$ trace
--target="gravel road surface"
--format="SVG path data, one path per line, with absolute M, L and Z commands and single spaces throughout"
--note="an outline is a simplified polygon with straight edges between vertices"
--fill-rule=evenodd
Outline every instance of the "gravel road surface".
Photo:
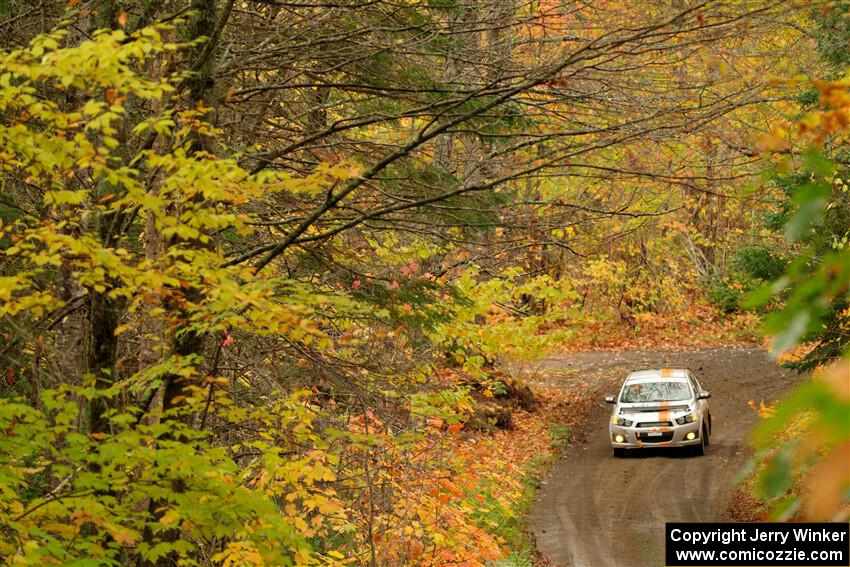
M 540 552 L 554 564 L 572 567 L 648 567 L 664 565 L 664 523 L 675 521 L 707 522 L 728 520 L 725 514 L 737 475 L 752 454 L 746 439 L 758 417 L 748 405 L 749 400 L 769 402 L 780 397 L 804 378 L 773 363 L 764 350 L 732 348 L 685 351 L 653 351 L 647 350 L 562 354 L 544 361 L 544 367 L 560 376 L 566 389 L 582 383 L 592 387 L 598 400 L 580 432 L 544 481 L 528 520 Z M 614 394 L 629 369 L 685 365 L 695 371 L 703 386 L 712 392 L 711 407 L 713 422 L 711 444 L 705 457 L 693 457 L 673 449 L 649 449 L 622 459 L 613 457 L 607 437 L 611 406 L 603 402 L 605 393 Z

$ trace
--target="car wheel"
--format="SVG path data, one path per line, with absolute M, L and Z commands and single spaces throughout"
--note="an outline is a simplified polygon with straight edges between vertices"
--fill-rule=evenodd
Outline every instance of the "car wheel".
M 707 443 L 706 444 L 705 426 L 703 426 L 700 437 L 700 444 L 693 446 L 693 454 L 696 456 L 701 456 L 705 455 L 705 451 Z
M 624 448 L 613 448 L 613 456 L 617 458 L 624 458 L 626 455 L 626 449 Z
M 707 448 L 710 444 L 711 429 L 710 426 L 710 416 L 709 418 L 709 423 L 708 425 L 704 424 L 703 426 L 704 438 L 704 443 Z

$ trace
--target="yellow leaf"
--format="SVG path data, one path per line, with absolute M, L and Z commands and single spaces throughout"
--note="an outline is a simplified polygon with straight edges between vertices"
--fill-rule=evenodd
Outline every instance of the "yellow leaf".
M 113 524 L 106 524 L 105 527 L 114 540 L 121 545 L 134 545 L 136 542 L 136 534 L 127 528 Z
M 174 509 L 170 509 L 161 518 L 159 523 L 166 526 L 171 525 L 175 523 L 179 517 L 179 513 Z

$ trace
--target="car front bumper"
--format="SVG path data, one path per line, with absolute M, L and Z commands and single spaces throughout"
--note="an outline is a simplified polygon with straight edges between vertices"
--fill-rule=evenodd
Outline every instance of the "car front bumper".
M 609 437 L 612 447 L 631 449 L 661 447 L 676 447 L 697 445 L 701 443 L 700 421 L 687 424 L 656 428 L 640 428 L 609 425 Z M 616 440 L 617 434 L 623 437 L 622 443 Z M 694 434 L 693 440 L 686 438 L 690 432 Z

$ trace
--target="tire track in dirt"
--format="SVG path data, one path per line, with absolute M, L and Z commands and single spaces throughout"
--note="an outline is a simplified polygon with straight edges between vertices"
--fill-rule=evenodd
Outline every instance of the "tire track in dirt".
M 544 481 L 528 520 L 539 550 L 555 564 L 571 567 L 646 567 L 664 564 L 664 523 L 668 521 L 727 521 L 726 506 L 734 491 L 735 478 L 751 454 L 746 439 L 758 417 L 747 404 L 750 399 L 770 401 L 778 398 L 804 378 L 775 365 L 763 350 L 734 348 L 684 351 L 657 351 L 645 350 L 564 354 L 545 360 L 542 369 L 570 371 L 562 380 L 565 388 L 588 383 L 598 399 L 582 429 Z M 614 393 L 629 369 L 684 365 L 695 371 L 703 386 L 712 391 L 711 409 L 713 418 L 712 442 L 705 457 L 690 457 L 683 451 L 655 449 L 638 452 L 624 459 L 613 458 L 607 436 L 607 422 L 612 407 L 601 400 L 605 393 Z

